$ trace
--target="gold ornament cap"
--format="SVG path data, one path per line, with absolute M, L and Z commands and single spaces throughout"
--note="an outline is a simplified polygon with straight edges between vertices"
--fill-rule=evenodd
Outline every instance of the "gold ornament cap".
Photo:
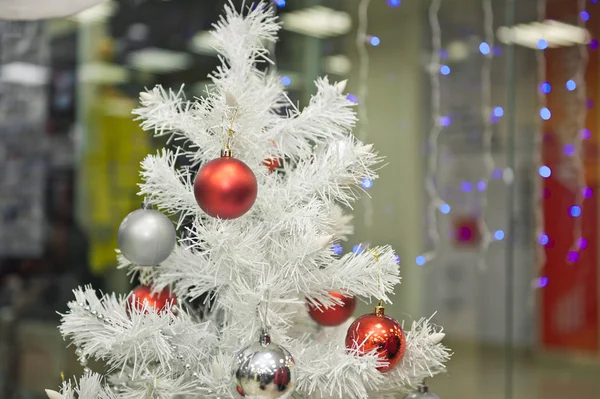
M 385 313 L 385 308 L 382 301 L 380 300 L 379 299 L 377 306 L 375 306 L 375 308 L 374 312 L 377 317 L 383 317 Z

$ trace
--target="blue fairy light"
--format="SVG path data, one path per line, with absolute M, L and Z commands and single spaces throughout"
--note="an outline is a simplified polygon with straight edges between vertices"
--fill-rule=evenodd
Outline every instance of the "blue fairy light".
M 444 214 L 446 214 L 450 213 L 451 208 L 450 205 L 445 203 L 440 206 L 440 212 Z
M 446 76 L 450 74 L 451 72 L 451 68 L 447 65 L 442 65 L 440 68 L 440 72 L 441 74 Z
M 552 88 L 551 84 L 547 82 L 545 82 L 540 84 L 540 91 L 544 94 L 548 94 L 551 92 Z
M 494 116 L 498 117 L 502 117 L 504 115 L 504 111 L 502 107 L 498 106 L 494 108 L 493 112 Z
M 373 180 L 368 178 L 363 178 L 361 181 L 361 185 L 364 189 L 368 189 L 372 187 L 373 185 Z
M 570 215 L 573 217 L 577 217 L 581 216 L 582 211 L 580 206 L 576 205 L 570 207 Z
M 291 83 L 291 78 L 287 76 L 282 76 L 281 79 L 282 84 L 285 86 L 289 86 Z
M 505 236 L 505 232 L 502 230 L 496 230 L 494 234 L 494 238 L 497 240 L 503 240 Z
M 372 36 L 369 41 L 369 43 L 373 46 L 377 46 L 379 45 L 381 41 L 379 37 L 375 36 Z
M 332 246 L 332 252 L 336 255 L 341 255 L 343 251 L 343 250 L 342 246 L 338 243 L 337 243 Z
M 588 11 L 584 10 L 580 12 L 580 16 L 581 20 L 585 22 L 589 21 L 590 17 L 590 15 Z
M 420 255 L 418 256 L 417 256 L 415 260 L 417 265 L 419 266 L 423 266 L 426 262 L 426 258 L 424 256 Z
M 551 176 L 551 170 L 548 166 L 544 165 L 542 165 L 538 170 L 539 175 L 544 178 L 547 178 Z
M 393 8 L 401 5 L 401 0 L 387 0 L 387 2 L 388 6 Z
M 572 91 L 576 89 L 577 85 L 575 81 L 571 79 L 566 82 L 566 86 L 567 90 Z
M 353 246 L 352 252 L 355 254 L 360 254 L 364 252 L 366 248 L 364 244 L 357 244 Z
M 540 117 L 544 120 L 549 120 L 551 117 L 551 111 L 546 107 L 544 107 L 540 109 Z
M 543 288 L 547 286 L 549 282 L 549 281 L 548 277 L 544 276 L 540 276 L 538 280 L 538 286 L 539 288 Z
M 546 233 L 542 233 L 539 238 L 538 240 L 541 245 L 547 245 L 549 241 L 549 238 L 547 234 Z
M 479 50 L 483 55 L 487 55 L 490 54 L 491 50 L 491 49 L 488 43 L 484 42 L 481 42 L 479 46 Z
M 548 46 L 548 42 L 544 39 L 539 39 L 537 42 L 537 48 L 541 50 L 545 50 Z

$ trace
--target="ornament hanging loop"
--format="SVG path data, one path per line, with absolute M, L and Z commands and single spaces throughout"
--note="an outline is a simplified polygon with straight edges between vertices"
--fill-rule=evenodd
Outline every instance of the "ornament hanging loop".
M 239 112 L 239 108 L 236 107 L 229 127 L 227 130 L 226 139 L 225 138 L 224 148 L 222 151 L 221 155 L 225 157 L 231 157 L 232 155 L 232 143 L 235 132 L 234 127 L 234 125 L 237 119 Z M 229 155 L 224 155 L 222 154 L 226 153 Z
M 370 248 L 367 248 L 368 252 L 374 257 L 376 263 L 377 273 L 377 278 L 378 290 L 380 294 L 380 296 L 383 296 L 382 288 L 381 273 L 381 268 L 379 264 L 380 258 L 379 250 L 378 249 L 374 250 Z M 376 309 L 375 313 L 377 314 L 377 309 L 380 308 L 382 309 L 382 315 L 384 309 L 382 300 L 379 300 Z
M 145 196 L 143 203 L 142 201 L 141 208 L 144 210 L 150 210 L 154 209 L 153 206 L 153 205 Z

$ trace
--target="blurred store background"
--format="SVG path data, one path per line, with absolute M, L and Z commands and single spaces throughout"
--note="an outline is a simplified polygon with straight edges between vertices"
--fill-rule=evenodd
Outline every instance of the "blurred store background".
M 281 78 L 292 100 L 305 105 L 313 91 L 313 78 L 326 73 L 334 80 L 349 79 L 348 88 L 363 120 L 357 131 L 359 137 L 375 144 L 388 163 L 377 182 L 363 181 L 363 186 L 371 195 L 355 209 L 356 233 L 343 247 L 343 251 L 359 251 L 370 243 L 391 243 L 400 255 L 404 281 L 389 312 L 400 318 L 430 316 L 446 327 L 447 343 L 455 352 L 446 375 L 430 380 L 431 389 L 444 399 L 531 399 L 600 398 L 600 299 L 597 141 L 599 137 L 600 2 L 593 0 L 278 0 L 271 2 L 283 21 L 283 33 L 274 50 Z M 159 84 L 177 91 L 184 82 L 187 97 L 202 96 L 217 60 L 208 31 L 217 18 L 226 0 L 109 0 L 71 17 L 28 21 L 0 21 L 0 398 L 44 399 L 43 389 L 58 386 L 61 372 L 78 375 L 80 366 L 55 329 L 75 286 L 87 283 L 105 291 L 128 292 L 131 286 L 125 272 L 116 269 L 116 233 L 122 218 L 142 202 L 136 195 L 139 161 L 158 144 L 140 130 L 131 113 L 141 89 Z

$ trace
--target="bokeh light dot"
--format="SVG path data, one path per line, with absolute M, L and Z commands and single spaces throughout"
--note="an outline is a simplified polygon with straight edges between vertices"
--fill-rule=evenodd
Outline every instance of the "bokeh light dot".
M 597 50 L 599 46 L 599 44 L 598 40 L 594 39 L 592 39 L 589 44 L 591 50 Z
M 537 48 L 541 50 L 543 50 L 547 48 L 548 46 L 548 42 L 544 39 L 539 39 L 537 42 Z
M 358 104 L 358 99 L 356 95 L 349 93 L 346 97 L 348 100 L 356 104 Z
M 287 76 L 282 76 L 281 79 L 282 84 L 285 86 L 289 86 L 291 83 L 291 78 Z
M 440 119 L 440 124 L 445 127 L 450 126 L 451 122 L 451 118 L 448 116 L 442 116 Z
M 481 192 L 484 191 L 485 191 L 487 184 L 485 181 L 482 180 L 477 183 L 477 190 Z
M 375 36 L 372 36 L 369 41 L 369 43 L 373 46 L 378 46 L 380 43 L 381 42 L 379 37 Z
M 338 243 L 337 243 L 332 246 L 332 252 L 336 255 L 341 255 L 343 251 L 343 250 L 342 246 Z
M 440 73 L 445 76 L 450 74 L 451 72 L 451 68 L 447 65 L 442 65 L 440 68 Z
M 368 189 L 372 187 L 373 185 L 373 180 L 368 178 L 363 178 L 361 181 L 361 185 L 364 189 Z
M 502 107 L 498 106 L 496 107 L 495 107 L 493 112 L 494 116 L 499 117 L 503 116 L 504 115 L 504 111 Z
M 551 118 L 551 114 L 550 110 L 546 107 L 542 107 L 544 108 L 540 109 L 540 117 L 544 120 L 548 120 Z
M 489 55 L 491 50 L 489 44 L 485 42 L 481 42 L 479 46 L 479 51 L 484 55 Z
M 575 152 L 575 146 L 572 144 L 567 144 L 563 146 L 563 151 L 566 156 L 573 156 Z
M 450 205 L 446 204 L 442 204 L 440 207 L 440 212 L 444 214 L 448 214 L 449 213 L 451 209 Z
M 586 249 L 588 245 L 587 240 L 584 238 L 582 237 L 578 239 L 578 245 L 580 249 Z
M 582 140 L 587 140 L 591 138 L 591 133 L 590 129 L 585 128 L 580 131 L 580 135 Z
M 397 7 L 401 5 L 401 0 L 387 0 L 387 3 L 389 7 Z
M 549 282 L 549 281 L 548 277 L 544 276 L 543 276 L 538 279 L 538 287 L 543 288 L 547 286 Z
M 580 12 L 580 16 L 581 20 L 585 22 L 589 21 L 590 17 L 590 15 L 588 11 L 584 10 Z
M 576 262 L 579 258 L 579 252 L 575 251 L 569 251 L 567 255 L 567 260 L 572 263 Z
M 461 190 L 464 192 L 471 192 L 473 187 L 473 184 L 470 182 L 463 182 L 461 185 Z
M 276 0 L 276 3 L 278 7 L 282 8 L 286 6 L 286 0 Z
M 424 265 L 426 261 L 426 258 L 424 256 L 420 255 L 418 256 L 417 256 L 415 260 L 417 265 L 420 266 Z
M 573 217 L 577 217 L 581 216 L 582 211 L 580 206 L 576 205 L 570 207 L 570 215 Z
M 593 194 L 593 190 L 589 187 L 586 187 L 582 189 L 582 194 L 584 198 L 591 198 Z
M 365 251 L 365 245 L 363 244 L 357 244 L 353 246 L 352 252 L 355 254 L 360 254 Z
M 496 230 L 494 234 L 494 238 L 497 240 L 501 240 L 504 239 L 505 235 L 504 231 L 502 230 Z
M 548 94 L 551 92 L 552 88 L 550 83 L 546 82 L 540 84 L 540 91 L 544 94 Z
M 566 82 L 566 86 L 567 90 L 572 91 L 576 89 L 577 85 L 575 81 L 571 79 Z
M 547 245 L 549 241 L 549 238 L 547 234 L 543 233 L 542 233 L 539 238 L 538 240 L 541 245 Z
M 503 173 L 502 169 L 498 168 L 495 168 L 492 172 L 491 177 L 494 179 L 498 179 L 502 178 L 503 174 Z
M 548 166 L 544 165 L 543 165 L 539 168 L 538 172 L 541 177 L 546 178 L 550 177 L 551 175 L 551 170 Z

